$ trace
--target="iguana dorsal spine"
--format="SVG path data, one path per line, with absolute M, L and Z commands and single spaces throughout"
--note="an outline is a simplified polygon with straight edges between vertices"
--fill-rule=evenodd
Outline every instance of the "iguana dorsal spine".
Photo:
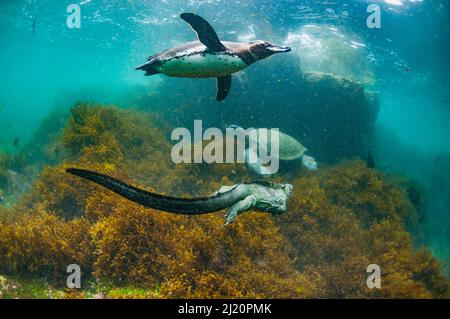
M 90 181 L 102 186 L 129 200 L 147 207 L 175 214 L 194 215 L 206 214 L 216 212 L 229 207 L 236 202 L 243 199 L 249 194 L 236 187 L 226 192 L 217 194 L 209 197 L 193 198 L 178 198 L 154 193 L 137 188 L 112 177 L 92 171 L 70 168 L 66 170 L 69 173 Z

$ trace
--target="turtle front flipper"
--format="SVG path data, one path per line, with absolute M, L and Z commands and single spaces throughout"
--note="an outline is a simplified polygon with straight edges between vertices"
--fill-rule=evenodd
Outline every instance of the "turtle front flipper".
M 245 161 L 250 170 L 259 175 L 273 175 L 274 173 L 271 169 L 261 164 L 261 162 L 255 150 L 251 148 L 247 148 L 245 151 Z

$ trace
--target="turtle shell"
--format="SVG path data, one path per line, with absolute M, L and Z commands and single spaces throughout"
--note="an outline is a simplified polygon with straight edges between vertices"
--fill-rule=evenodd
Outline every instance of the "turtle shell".
M 288 161 L 300 159 L 305 153 L 308 150 L 301 143 L 291 136 L 281 132 L 279 132 L 279 159 Z M 261 137 L 263 138 L 265 137 L 267 141 L 267 145 L 271 151 L 272 147 L 270 137 L 270 131 L 266 130 L 257 130 L 259 138 L 259 141 L 261 141 Z M 265 147 L 265 145 L 261 145 L 261 147 Z M 269 135 L 269 137 L 266 136 Z

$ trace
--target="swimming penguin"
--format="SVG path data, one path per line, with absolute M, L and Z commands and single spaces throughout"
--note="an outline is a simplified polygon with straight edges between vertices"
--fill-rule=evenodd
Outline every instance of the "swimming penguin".
M 146 63 L 135 69 L 146 71 L 146 76 L 162 73 L 166 75 L 174 77 L 197 78 L 217 78 L 217 101 L 221 101 L 225 99 L 231 88 L 231 74 L 238 72 L 255 62 L 265 59 L 274 54 L 288 52 L 292 50 L 288 47 L 277 46 L 265 41 L 256 41 L 247 43 L 225 42 L 221 42 L 217 34 L 208 22 L 199 16 L 191 13 L 183 13 L 180 17 L 189 24 L 197 34 L 199 41 L 195 41 L 186 43 L 167 50 L 148 58 Z

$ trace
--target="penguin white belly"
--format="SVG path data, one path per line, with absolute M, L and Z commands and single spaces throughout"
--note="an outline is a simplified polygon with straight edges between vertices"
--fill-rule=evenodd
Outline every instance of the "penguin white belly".
M 165 62 L 156 68 L 161 72 L 169 76 L 178 77 L 200 78 L 221 77 L 235 73 L 244 69 L 247 65 L 239 56 L 235 55 L 217 53 L 211 54 L 207 53 L 203 55 L 199 54 L 180 56 Z

